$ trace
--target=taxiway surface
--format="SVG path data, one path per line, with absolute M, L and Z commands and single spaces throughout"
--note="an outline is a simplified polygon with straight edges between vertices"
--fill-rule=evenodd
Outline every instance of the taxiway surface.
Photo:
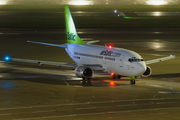
M 139 30 L 131 29 L 132 30 L 118 29 L 113 30 L 109 29 L 77 29 L 78 33 L 81 38 L 87 41 L 92 40 L 100 40 L 99 46 L 110 43 L 116 47 L 120 47 L 133 50 L 141 54 L 145 60 L 165 56 L 172 54 L 176 55 L 176 59 L 150 65 L 153 71 L 152 77 L 137 79 L 137 84 L 133 86 L 129 84 L 129 78 L 124 78 L 114 81 L 115 85 L 111 85 L 109 84 L 112 80 L 109 75 L 102 73 L 96 73 L 92 81 L 92 86 L 83 86 L 79 80 L 74 75 L 74 71 L 67 68 L 59 68 L 52 66 L 42 66 L 30 64 L 0 63 L 0 112 L 0 119 L 11 120 L 52 119 L 56 120 L 60 119 L 121 119 L 145 119 L 149 120 L 154 119 L 179 119 L 180 103 L 180 89 L 179 84 L 180 76 L 179 69 L 180 59 L 179 40 L 180 38 L 178 29 L 161 30 L 159 29 L 137 29 Z M 28 43 L 27 40 L 37 41 L 61 44 L 66 42 L 65 30 L 38 30 L 38 31 L 31 29 L 1 29 L 0 40 L 0 53 L 1 57 L 8 55 L 12 57 L 32 59 L 61 62 L 72 62 L 63 48 L 59 48 Z

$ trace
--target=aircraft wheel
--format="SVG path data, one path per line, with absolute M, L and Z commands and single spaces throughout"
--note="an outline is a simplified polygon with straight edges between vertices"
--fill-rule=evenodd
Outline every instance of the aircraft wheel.
M 82 82 L 82 85 L 86 85 L 86 81 L 84 79 Z
M 131 86 L 132 85 L 135 85 L 135 80 L 134 79 L 130 81 Z
M 89 79 L 87 82 L 87 85 L 91 85 L 91 81 Z
M 121 77 L 121 75 L 117 75 L 117 79 L 120 79 Z
M 133 83 L 135 86 L 136 81 L 134 79 Z
M 113 76 L 112 74 L 112 79 L 116 79 L 117 77 L 115 73 Z

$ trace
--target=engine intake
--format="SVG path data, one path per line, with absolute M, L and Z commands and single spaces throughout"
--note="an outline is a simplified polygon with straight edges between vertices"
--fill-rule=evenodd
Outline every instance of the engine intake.
M 142 75 L 143 77 L 147 77 L 151 75 L 152 71 L 150 67 L 148 65 L 146 70 Z
M 75 73 L 76 77 L 83 78 L 92 78 L 94 72 L 93 71 L 90 67 L 84 66 L 79 66 L 75 69 Z

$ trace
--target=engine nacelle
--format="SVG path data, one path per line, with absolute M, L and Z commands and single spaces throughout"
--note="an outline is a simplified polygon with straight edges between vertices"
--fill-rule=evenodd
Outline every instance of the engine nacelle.
M 81 78 L 92 78 L 94 72 L 93 71 L 90 67 L 84 66 L 79 66 L 75 69 L 75 73 L 76 77 Z
M 146 70 L 142 75 L 143 77 L 147 77 L 151 75 L 152 71 L 150 67 L 148 65 Z

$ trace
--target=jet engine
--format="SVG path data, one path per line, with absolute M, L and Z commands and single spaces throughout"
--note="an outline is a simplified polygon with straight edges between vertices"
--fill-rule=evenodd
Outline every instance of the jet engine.
M 142 75 L 143 77 L 147 77 L 151 75 L 152 71 L 150 67 L 148 65 L 146 70 Z
M 94 72 L 93 71 L 90 67 L 84 66 L 79 66 L 75 69 L 75 73 L 76 77 L 83 78 L 92 78 Z

